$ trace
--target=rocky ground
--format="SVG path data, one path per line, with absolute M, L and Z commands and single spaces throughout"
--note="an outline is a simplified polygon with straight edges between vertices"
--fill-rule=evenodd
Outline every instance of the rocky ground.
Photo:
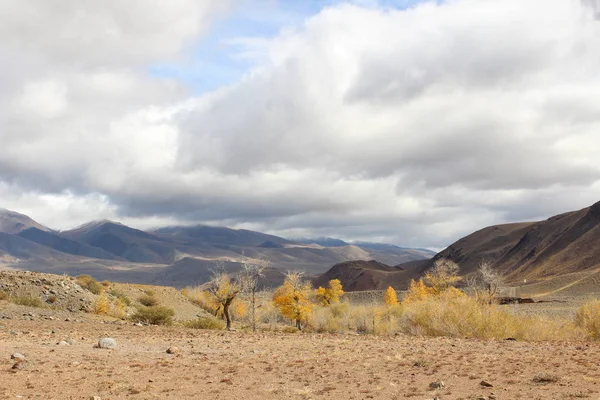
M 176 327 L 136 326 L 130 323 L 86 319 L 84 314 L 72 314 L 68 321 L 61 315 L 52 316 L 34 310 L 32 318 L 26 309 L 0 302 L 0 316 L 10 314 L 12 319 L 0 319 L 0 399 L 28 398 L 33 399 L 160 399 L 164 398 L 231 399 L 404 399 L 600 399 L 600 345 L 596 343 L 530 343 L 514 341 L 490 341 L 396 336 L 253 333 L 194 330 Z M 116 349 L 103 349 L 94 347 L 103 336 L 116 340 Z

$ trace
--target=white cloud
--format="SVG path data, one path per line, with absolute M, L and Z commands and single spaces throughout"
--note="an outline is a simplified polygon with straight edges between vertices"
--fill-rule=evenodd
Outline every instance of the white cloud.
M 59 227 L 101 217 L 118 217 L 142 227 L 161 222 L 213 222 L 254 228 L 294 236 L 333 235 L 348 239 L 380 239 L 408 245 L 442 247 L 458 236 L 493 223 L 541 217 L 591 204 L 599 198 L 600 105 L 600 24 L 590 6 L 575 0 L 505 0 L 501 1 L 459 0 L 425 4 L 403 11 L 343 4 L 325 9 L 296 30 L 284 29 L 277 37 L 234 41 L 259 64 L 238 83 L 195 98 L 177 81 L 149 77 L 145 71 L 151 64 L 181 57 L 207 30 L 215 2 L 182 1 L 172 2 L 56 2 L 27 1 L 0 7 L 0 68 L 0 148 L 0 181 L 36 204 L 19 208 L 19 195 L 5 204 Z

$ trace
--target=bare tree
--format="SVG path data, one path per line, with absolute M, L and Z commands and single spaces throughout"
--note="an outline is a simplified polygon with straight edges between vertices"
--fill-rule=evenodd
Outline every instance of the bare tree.
M 250 295 L 250 319 L 253 332 L 256 332 L 257 318 L 257 294 L 261 288 L 261 281 L 264 277 L 265 271 L 269 265 L 269 261 L 265 259 L 266 260 L 253 260 L 250 262 L 243 262 L 243 268 L 240 279 L 243 290 Z
M 500 276 L 492 267 L 490 262 L 486 261 L 482 261 L 479 266 L 477 271 L 468 281 L 468 285 L 473 288 L 478 299 L 482 299 L 489 304 L 493 303 L 497 295 L 498 288 L 502 284 L 502 280 Z
M 434 262 L 434 265 L 425 273 L 425 280 L 429 286 L 431 286 L 436 293 L 440 293 L 452 286 L 461 279 L 458 275 L 459 271 L 459 266 L 453 261 L 449 259 L 441 258 Z
M 226 329 L 231 331 L 231 317 L 229 309 L 231 305 L 241 291 L 242 289 L 241 283 L 232 279 L 222 268 L 222 264 L 218 264 L 218 268 L 209 282 L 207 291 L 218 308 L 222 306 L 223 314 L 226 320 Z

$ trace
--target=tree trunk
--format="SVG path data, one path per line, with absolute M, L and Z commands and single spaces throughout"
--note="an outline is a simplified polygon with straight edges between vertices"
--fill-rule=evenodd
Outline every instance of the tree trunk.
M 252 328 L 253 332 L 256 332 L 256 291 L 254 287 L 252 289 L 252 306 L 251 304 L 252 310 L 251 308 Z
M 301 323 L 300 319 L 297 319 L 296 322 L 296 328 L 299 330 L 303 329 L 301 327 Z
M 224 305 L 223 311 L 226 321 L 226 328 L 228 331 L 231 330 L 231 319 L 229 311 L 230 302 L 226 302 Z

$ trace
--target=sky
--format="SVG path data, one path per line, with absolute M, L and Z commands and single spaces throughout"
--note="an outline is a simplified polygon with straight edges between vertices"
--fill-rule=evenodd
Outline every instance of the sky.
M 600 0 L 446 0 L 442 1 L 194 0 L 69 1 L 24 0 L 0 2 L 0 207 L 23 213 L 54 229 L 67 229 L 94 219 L 112 219 L 142 229 L 167 225 L 200 223 L 258 230 L 288 237 L 330 237 L 385 242 L 414 247 L 443 248 L 465 235 L 488 225 L 538 219 L 589 206 L 600 198 Z

